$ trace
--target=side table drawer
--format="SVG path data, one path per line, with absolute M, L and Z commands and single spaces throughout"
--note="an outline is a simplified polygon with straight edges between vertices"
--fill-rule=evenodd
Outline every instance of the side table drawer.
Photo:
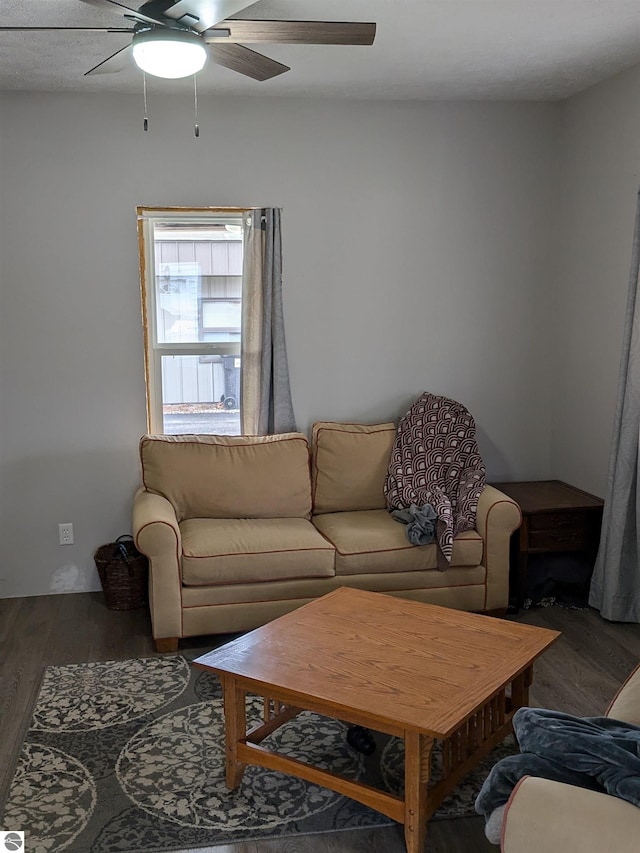
M 529 537 L 529 548 L 533 551 L 580 550 L 587 547 L 587 532 L 585 527 L 581 529 L 566 529 L 535 531 L 531 531 Z
M 531 531 L 539 530 L 546 531 L 572 529 L 574 530 L 586 528 L 586 521 L 585 514 L 581 512 L 565 512 L 563 513 L 544 513 L 531 515 L 529 525 Z

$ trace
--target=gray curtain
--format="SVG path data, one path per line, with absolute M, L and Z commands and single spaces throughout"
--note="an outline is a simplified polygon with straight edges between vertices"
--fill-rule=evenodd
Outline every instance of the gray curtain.
M 591 585 L 589 603 L 600 611 L 602 616 L 613 621 L 640 622 L 640 544 L 639 540 L 640 520 L 640 495 L 638 491 L 638 468 L 640 457 L 640 307 L 638 303 L 638 280 L 640 269 L 640 192 L 637 204 L 631 267 L 624 330 L 617 400 L 600 545 Z
M 282 266 L 281 213 L 279 209 L 267 208 L 250 211 L 245 228 L 241 365 L 242 432 L 246 434 L 271 434 L 295 431 L 296 427 L 291 396 L 285 336 L 282 291 Z

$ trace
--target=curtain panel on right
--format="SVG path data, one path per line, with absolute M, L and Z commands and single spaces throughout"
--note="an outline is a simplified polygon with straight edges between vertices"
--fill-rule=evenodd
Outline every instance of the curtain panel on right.
M 244 232 L 244 252 L 241 359 L 241 405 L 243 434 L 263 435 L 296 431 L 296 426 L 291 395 L 284 326 L 282 290 L 281 210 L 274 208 L 250 210 Z
M 640 520 L 640 495 L 638 489 L 638 468 L 640 457 L 640 309 L 638 303 L 638 280 L 640 269 L 640 192 L 637 203 L 632 256 L 624 330 L 617 399 L 599 551 L 591 582 L 589 601 L 609 621 L 640 622 L 640 544 L 639 540 Z

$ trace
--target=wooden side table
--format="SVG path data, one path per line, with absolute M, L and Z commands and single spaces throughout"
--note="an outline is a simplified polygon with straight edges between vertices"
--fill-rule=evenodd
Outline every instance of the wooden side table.
M 512 535 L 512 573 L 515 564 L 512 595 L 519 607 L 523 604 L 527 589 L 527 568 L 529 555 L 559 552 L 581 552 L 593 566 L 597 554 L 604 501 L 600 498 L 558 480 L 492 483 L 495 487 L 519 503 L 523 517 L 521 528 Z

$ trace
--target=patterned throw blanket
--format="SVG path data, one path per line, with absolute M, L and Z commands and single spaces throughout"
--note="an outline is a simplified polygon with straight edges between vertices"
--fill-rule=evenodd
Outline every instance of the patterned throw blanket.
M 476 441 L 474 419 L 464 406 L 445 397 L 423 392 L 400 421 L 392 450 L 385 486 L 387 505 L 390 511 L 430 505 L 437 514 L 438 565 L 440 569 L 446 568 L 451 560 L 454 537 L 461 532 L 475 528 L 477 502 L 486 482 L 486 472 Z

